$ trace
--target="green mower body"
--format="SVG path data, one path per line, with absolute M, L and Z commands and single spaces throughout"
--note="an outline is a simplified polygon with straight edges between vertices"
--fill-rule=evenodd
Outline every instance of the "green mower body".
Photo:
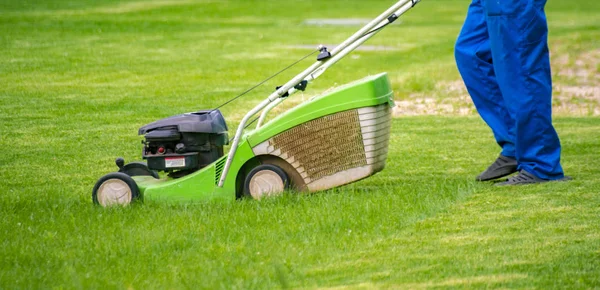
M 157 174 L 133 174 L 134 187 L 130 182 L 125 182 L 133 193 L 133 198 L 142 198 L 147 201 L 190 202 L 212 200 L 233 200 L 247 195 L 259 199 L 263 193 L 271 194 L 282 189 L 291 189 L 301 192 L 314 192 L 346 184 L 372 175 L 384 168 L 387 154 L 393 97 L 386 72 L 342 86 L 300 104 L 277 116 L 260 127 L 245 131 L 226 170 L 227 154 L 213 162 L 193 172 L 176 178 L 168 177 L 157 178 Z M 94 190 L 94 201 L 103 205 L 124 202 L 100 196 L 98 191 L 106 185 L 97 184 Z M 115 192 L 126 192 L 123 183 L 117 182 L 111 185 Z M 275 173 L 256 172 L 257 167 L 266 165 Z M 259 190 L 261 195 L 253 194 Z M 249 180 L 249 174 L 255 179 Z M 282 176 L 280 182 L 276 176 Z

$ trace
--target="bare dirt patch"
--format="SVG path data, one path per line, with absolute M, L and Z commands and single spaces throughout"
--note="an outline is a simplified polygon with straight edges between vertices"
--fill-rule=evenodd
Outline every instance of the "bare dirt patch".
M 589 116 L 600 116 L 600 49 L 590 51 L 574 55 L 561 55 L 553 60 L 554 78 L 553 110 L 555 114 L 562 115 Z
M 476 112 L 470 97 L 462 81 L 454 81 L 450 82 L 440 82 L 436 84 L 433 93 L 415 93 L 410 95 L 407 99 L 401 100 L 396 100 L 393 112 L 394 116 L 436 115 L 470 115 Z
M 552 58 L 553 80 L 553 114 L 565 116 L 600 116 L 600 49 L 575 54 L 564 54 L 556 56 L 555 52 Z M 394 110 L 394 116 L 435 115 L 474 115 L 476 111 L 462 80 L 447 82 L 438 82 L 432 91 L 411 94 L 403 100 L 397 100 Z

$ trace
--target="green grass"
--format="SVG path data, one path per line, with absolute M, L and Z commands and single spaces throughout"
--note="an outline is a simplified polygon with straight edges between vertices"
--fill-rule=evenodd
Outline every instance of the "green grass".
M 575 178 L 572 182 L 505 188 L 471 181 L 499 153 L 489 130 L 477 116 L 457 117 L 420 116 L 394 119 L 388 164 L 384 172 L 357 183 L 314 195 L 287 195 L 261 201 L 180 205 L 146 203 L 124 208 L 103 209 L 91 205 L 91 188 L 99 176 L 116 169 L 114 158 L 123 155 L 129 162 L 140 158 L 137 128 L 156 119 L 188 111 L 214 107 L 309 52 L 287 46 L 340 42 L 357 27 L 313 27 L 302 24 L 306 18 L 371 18 L 393 1 L 318 1 L 285 1 L 42 1 L 0 1 L 0 145 L 5 149 L 0 157 L 0 288 L 316 288 L 320 287 L 379 288 L 479 287 L 528 288 L 600 288 L 600 183 L 598 179 L 600 118 L 559 117 L 555 123 L 563 144 L 563 167 Z M 385 30 L 368 44 L 397 47 L 392 51 L 359 51 L 332 68 L 298 100 L 330 87 L 387 70 L 398 99 L 405 99 L 415 92 L 435 94 L 437 82 L 458 80 L 451 49 L 469 1 L 449 0 L 425 0 L 400 23 Z M 548 3 L 553 57 L 600 49 L 597 16 L 600 3 L 581 0 Z M 268 83 L 238 103 L 223 110 L 232 128 L 246 110 L 301 69 L 297 67 Z M 570 81 L 565 77 L 555 76 L 556 83 Z

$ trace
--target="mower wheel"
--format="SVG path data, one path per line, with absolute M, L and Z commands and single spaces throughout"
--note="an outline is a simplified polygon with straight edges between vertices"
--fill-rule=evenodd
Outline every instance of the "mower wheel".
M 155 178 L 155 179 L 159 179 L 159 176 L 157 171 L 151 170 L 148 168 L 147 164 L 140 162 L 132 162 L 127 164 L 120 168 L 119 172 L 125 173 L 129 176 L 151 176 Z
M 275 165 L 269 164 L 262 164 L 252 169 L 245 178 L 244 187 L 244 195 L 258 200 L 266 196 L 272 196 L 280 194 L 291 186 L 287 175 L 283 169 Z
M 93 189 L 92 196 L 93 202 L 102 206 L 105 207 L 116 205 L 126 206 L 127 205 L 139 198 L 140 194 L 138 186 L 132 178 L 125 173 L 117 172 L 113 172 L 101 177 L 96 183 Z

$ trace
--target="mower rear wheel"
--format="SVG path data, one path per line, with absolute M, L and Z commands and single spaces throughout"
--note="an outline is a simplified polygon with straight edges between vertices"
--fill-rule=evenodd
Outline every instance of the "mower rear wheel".
M 139 198 L 140 193 L 137 185 L 133 179 L 127 174 L 119 172 L 113 172 L 102 177 L 98 180 L 93 189 L 92 196 L 93 202 L 104 207 L 115 206 L 113 205 L 127 206 L 132 202 Z
M 278 166 L 270 164 L 261 164 L 251 170 L 245 178 L 244 189 L 244 195 L 258 200 L 264 197 L 279 195 L 290 187 L 289 179 L 285 171 Z

